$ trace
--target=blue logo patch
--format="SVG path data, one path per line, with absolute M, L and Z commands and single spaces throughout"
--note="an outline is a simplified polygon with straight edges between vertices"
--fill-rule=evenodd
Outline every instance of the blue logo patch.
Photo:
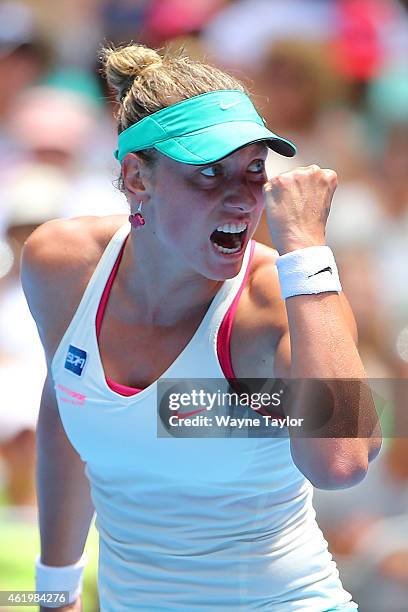
M 72 371 L 75 375 L 81 376 L 84 367 L 86 362 L 87 357 L 87 353 L 83 350 L 76 347 L 70 344 L 68 351 L 65 363 L 65 369 Z

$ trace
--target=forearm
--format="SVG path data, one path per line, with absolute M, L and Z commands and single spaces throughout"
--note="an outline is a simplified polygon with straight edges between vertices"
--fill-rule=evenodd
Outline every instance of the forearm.
M 43 394 L 43 398 L 37 428 L 37 488 L 41 546 L 40 565 L 36 567 L 36 589 L 43 590 L 69 591 L 72 604 L 56 608 L 62 612 L 81 612 L 81 602 L 76 584 L 80 577 L 84 563 L 81 558 L 94 510 L 90 497 L 88 481 L 84 473 L 84 465 L 79 456 L 68 441 L 61 423 L 50 381 L 47 379 Z M 50 609 L 43 605 L 41 612 Z M 76 565 L 76 569 L 71 568 Z
M 48 441 L 46 445 L 39 449 L 37 464 L 37 482 L 38 504 L 41 547 L 41 563 L 52 566 L 62 566 L 74 564 L 82 555 L 94 511 L 89 492 L 89 486 L 83 471 L 83 465 L 78 457 L 68 465 L 61 461 L 56 461 L 52 442 Z
M 300 295 L 291 297 L 286 300 L 286 307 L 288 318 L 291 347 L 291 378 L 349 378 L 364 379 L 366 374 L 354 341 L 344 316 L 339 294 L 333 292 L 308 295 Z
M 311 437 L 306 436 L 305 430 L 291 430 L 291 445 L 293 458 L 298 467 L 318 486 L 325 488 L 340 488 L 352 485 L 363 478 L 367 470 L 368 462 L 378 451 L 380 433 L 377 414 L 366 379 L 366 374 L 344 314 L 339 294 L 331 292 L 318 294 L 294 296 L 286 300 L 291 347 L 291 365 L 290 378 L 295 379 L 327 379 L 324 385 L 310 381 L 298 386 L 296 395 L 291 405 L 291 415 L 305 420 Z
M 48 379 L 44 390 L 37 428 L 37 458 L 36 471 L 41 550 L 41 560 L 43 564 L 53 566 L 71 565 L 81 557 L 94 510 L 89 491 L 89 484 L 84 471 L 84 464 L 69 442 L 61 423 L 51 383 Z

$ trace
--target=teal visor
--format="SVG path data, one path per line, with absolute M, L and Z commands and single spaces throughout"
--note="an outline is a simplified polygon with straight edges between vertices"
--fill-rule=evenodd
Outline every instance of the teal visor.
M 198 95 L 160 110 L 144 118 L 121 133 L 118 138 L 118 148 L 115 152 L 115 157 L 121 162 L 128 153 L 154 148 L 170 158 L 182 163 L 200 165 L 214 162 L 249 144 L 262 141 L 270 148 L 281 155 L 291 157 L 296 154 L 296 148 L 293 144 L 268 130 L 248 96 L 240 91 L 230 90 L 221 90 Z

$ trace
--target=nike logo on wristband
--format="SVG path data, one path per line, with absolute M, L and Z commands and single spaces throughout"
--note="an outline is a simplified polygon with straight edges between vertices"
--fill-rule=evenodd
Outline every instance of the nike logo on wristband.
M 332 273 L 333 275 L 332 268 L 328 266 L 328 267 L 325 268 L 311 275 L 308 275 L 308 279 L 309 278 L 318 274 L 325 272 L 330 272 L 331 275 Z

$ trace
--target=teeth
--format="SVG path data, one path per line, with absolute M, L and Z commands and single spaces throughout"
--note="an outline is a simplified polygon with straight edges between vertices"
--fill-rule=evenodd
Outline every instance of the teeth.
M 239 233 L 243 231 L 247 228 L 247 224 L 242 222 L 238 222 L 240 223 L 228 223 L 221 226 L 217 227 L 217 231 L 223 232 L 226 233 Z
M 231 249 L 219 246 L 218 244 L 214 243 L 214 245 L 221 253 L 232 254 L 230 253 L 235 253 L 239 251 L 241 247 L 239 245 L 237 248 Z

